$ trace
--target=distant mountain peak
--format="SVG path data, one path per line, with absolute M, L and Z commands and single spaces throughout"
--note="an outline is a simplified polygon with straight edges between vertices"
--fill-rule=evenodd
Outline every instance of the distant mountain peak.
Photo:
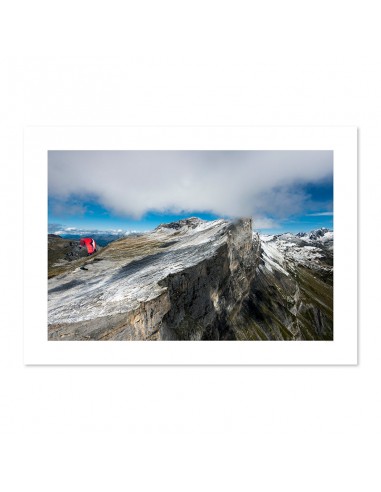
M 322 227 L 322 228 L 315 229 L 310 231 L 311 232 L 300 232 L 296 234 L 296 236 L 302 239 L 310 240 L 315 241 L 320 240 L 325 237 L 333 238 L 333 231 L 327 228 Z

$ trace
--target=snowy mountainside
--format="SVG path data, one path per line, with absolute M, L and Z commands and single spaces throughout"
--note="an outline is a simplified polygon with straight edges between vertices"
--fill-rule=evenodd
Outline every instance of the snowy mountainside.
M 300 232 L 296 234 L 296 237 L 298 237 L 306 241 L 316 241 L 324 243 L 326 243 L 330 241 L 333 241 L 333 233 L 334 232 L 329 229 L 325 228 L 318 228 L 320 229 L 316 229 L 309 232 Z
M 151 232 L 137 237 L 128 237 L 112 242 L 98 254 L 81 265 L 74 262 L 71 269 L 49 279 L 48 304 L 49 339 L 54 340 L 169 340 L 234 339 L 234 319 L 241 303 L 249 291 L 260 242 L 252 243 L 252 219 L 242 219 L 232 222 L 220 219 L 212 222 L 191 218 L 180 222 L 162 225 Z
M 286 233 L 278 235 L 262 235 L 260 236 L 264 257 L 267 257 L 266 265 L 270 266 L 273 257 L 278 260 L 281 265 L 283 262 L 294 263 L 298 265 L 302 265 L 308 268 L 316 270 L 322 270 L 332 272 L 333 268 L 333 232 L 326 229 L 320 229 L 306 233 L 300 233 L 296 234 Z
M 252 231 L 252 219 L 205 221 L 192 217 L 167 224 L 161 224 L 151 232 L 117 239 L 90 257 L 60 260 L 61 250 L 49 248 L 48 313 L 48 340 L 333 340 L 333 232 L 323 230 L 300 234 L 260 235 Z M 49 243 L 60 241 L 65 244 L 63 239 L 49 238 Z
M 240 327 L 237 331 L 238 339 L 267 340 L 333 340 L 333 233 L 327 229 L 294 235 L 290 233 L 275 235 L 260 235 L 260 256 L 250 294 L 243 305 L 240 320 Z

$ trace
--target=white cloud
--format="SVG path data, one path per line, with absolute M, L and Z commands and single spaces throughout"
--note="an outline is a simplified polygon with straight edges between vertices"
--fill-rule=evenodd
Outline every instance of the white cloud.
M 271 218 L 262 217 L 256 218 L 254 217 L 253 223 L 253 227 L 255 230 L 258 229 L 275 229 L 280 227 L 280 225 L 278 222 Z
M 282 217 L 304 211 L 308 198 L 297 185 L 331 178 L 333 169 L 333 155 L 331 151 L 163 151 L 49 151 L 49 194 L 63 203 L 72 195 L 95 198 L 106 208 L 116 213 L 138 219 L 148 211 L 180 213 L 194 211 L 208 211 L 218 215 L 237 216 L 253 215 Z M 75 203 L 79 210 L 81 206 Z
M 307 216 L 315 217 L 320 216 L 333 216 L 333 212 L 332 211 L 330 212 L 323 212 L 307 214 Z

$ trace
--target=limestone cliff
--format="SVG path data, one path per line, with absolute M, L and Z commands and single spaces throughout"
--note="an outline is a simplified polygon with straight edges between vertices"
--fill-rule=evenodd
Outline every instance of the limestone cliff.
M 260 244 L 258 236 L 253 237 L 251 219 L 241 219 L 235 222 L 219 220 L 210 223 L 193 218 L 175 223 L 161 225 L 153 232 L 137 237 L 118 240 L 109 245 L 89 260 L 75 263 L 69 270 L 49 280 L 48 310 L 49 340 L 221 340 L 236 339 L 235 324 L 243 303 L 248 297 L 259 258 Z

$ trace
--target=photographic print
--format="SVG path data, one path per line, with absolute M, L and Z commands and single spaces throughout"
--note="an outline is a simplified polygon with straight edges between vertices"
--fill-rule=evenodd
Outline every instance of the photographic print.
M 93 150 L 52 150 L 48 152 L 48 340 L 55 341 L 332 341 L 334 337 L 333 279 L 334 275 L 333 150 Z
M 24 358 L 25 364 L 192 365 L 357 364 L 357 128 L 340 127 L 147 127 L 46 127 L 26 128 L 24 138 Z

